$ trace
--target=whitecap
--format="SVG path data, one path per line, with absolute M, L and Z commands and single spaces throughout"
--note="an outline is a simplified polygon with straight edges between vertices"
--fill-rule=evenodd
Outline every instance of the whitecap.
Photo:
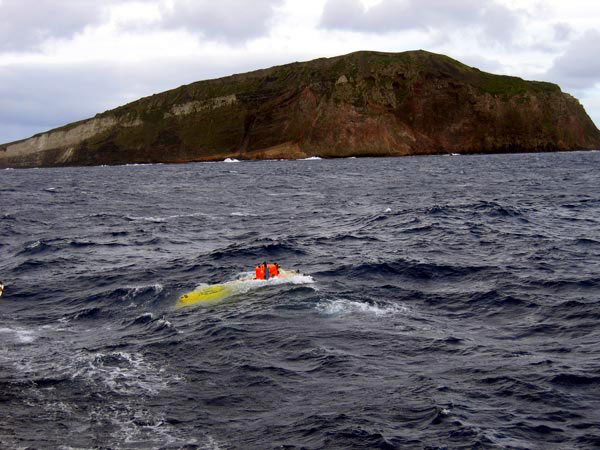
M 321 160 L 322 158 L 318 156 L 312 156 L 305 158 L 301 158 L 300 160 L 308 161 L 311 160 Z
M 163 285 L 159 283 L 154 284 L 137 286 L 127 287 L 128 291 L 123 297 L 124 300 L 130 299 L 134 298 L 145 291 L 149 289 L 153 289 L 155 294 L 156 295 L 160 294 L 164 289 Z
M 146 322 L 146 319 L 149 319 L 148 322 L 154 322 L 158 327 L 162 327 L 173 328 L 173 326 L 171 322 L 163 317 L 156 319 L 156 317 L 153 313 L 149 312 L 147 312 L 140 315 L 135 318 L 135 321 L 141 321 L 139 320 Z
M 227 158 L 222 162 L 232 163 L 241 162 L 237 159 L 233 158 Z
M 140 220 L 152 222 L 157 223 L 162 223 L 167 221 L 167 218 L 163 217 L 159 217 L 149 216 L 145 217 L 133 216 L 126 216 L 126 218 L 133 221 Z
M 168 320 L 163 318 L 157 320 L 157 324 L 160 326 L 164 326 L 168 328 L 173 328 L 173 327 L 172 323 Z
M 145 409 L 135 408 L 127 412 L 122 411 L 116 414 L 112 412 L 107 415 L 115 428 L 121 431 L 115 434 L 126 444 L 125 448 L 173 448 L 174 444 L 178 444 L 175 448 L 184 448 L 192 445 L 196 448 L 197 439 L 186 436 L 180 440 L 177 436 L 179 433 L 173 426 L 169 424 L 162 412 L 157 414 Z M 203 449 L 211 450 L 211 447 L 204 446 Z M 121 448 L 121 445 L 115 445 L 116 448 Z
M 75 369 L 71 376 L 73 380 L 82 379 L 93 384 L 101 384 L 116 392 L 128 394 L 147 394 L 154 395 L 167 388 L 168 384 L 172 382 L 181 381 L 178 376 L 165 374 L 165 368 L 159 368 L 146 361 L 140 353 L 121 352 L 114 352 L 80 353 L 75 355 L 72 369 Z
M 34 341 L 37 337 L 36 333 L 32 330 L 28 330 L 23 328 L 14 328 L 4 327 L 0 329 L 0 334 L 10 334 L 15 337 L 17 342 L 22 343 L 30 343 Z
M 96 402 L 90 405 L 91 416 L 98 416 L 112 423 L 116 432 L 107 442 L 110 447 L 132 447 L 138 447 L 143 443 L 145 448 L 152 448 L 180 442 L 178 431 L 168 423 L 162 411 L 153 411 L 149 408 L 139 406 L 141 401 L 144 406 L 150 398 L 169 388 L 173 383 L 179 383 L 183 380 L 181 376 L 169 373 L 166 366 L 160 367 L 143 358 L 142 354 L 121 351 L 109 352 L 88 352 L 80 351 L 69 357 L 68 366 L 61 369 L 73 380 L 85 383 L 93 393 L 108 390 L 111 397 L 119 398 L 118 409 L 104 402 Z M 126 396 L 136 396 L 140 401 L 120 401 Z M 197 439 L 186 437 L 185 443 L 195 443 Z
M 409 310 L 406 306 L 394 304 L 385 304 L 369 303 L 341 299 L 337 300 L 328 300 L 320 303 L 316 306 L 318 313 L 331 316 L 344 316 L 352 314 L 365 314 L 379 317 L 400 314 L 404 314 Z
M 207 216 L 212 217 L 208 215 L 208 214 L 200 212 L 196 212 L 196 213 L 185 214 L 177 215 L 173 215 L 167 217 L 170 219 L 183 218 L 190 217 Z
M 184 214 L 178 214 L 161 217 L 149 216 L 125 216 L 128 220 L 135 221 L 145 221 L 157 223 L 163 223 L 173 219 L 186 218 L 204 216 L 212 218 L 212 217 L 205 213 L 199 212 L 194 213 Z
M 28 249 L 33 249 L 41 245 L 41 242 L 38 240 L 34 242 L 26 247 Z
M 154 320 L 155 317 L 153 313 L 149 312 L 142 314 L 135 318 L 137 319 L 134 320 L 141 320 L 139 319 L 149 318 L 150 320 Z

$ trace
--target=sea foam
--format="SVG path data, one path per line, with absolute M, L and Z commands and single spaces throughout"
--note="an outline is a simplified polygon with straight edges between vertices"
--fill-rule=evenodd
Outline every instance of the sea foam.
M 327 300 L 317 305 L 317 311 L 321 314 L 329 316 L 343 316 L 355 314 L 365 314 L 379 317 L 382 316 L 388 316 L 407 313 L 408 309 L 406 306 L 394 304 L 382 304 L 361 302 L 342 299 L 336 300 Z

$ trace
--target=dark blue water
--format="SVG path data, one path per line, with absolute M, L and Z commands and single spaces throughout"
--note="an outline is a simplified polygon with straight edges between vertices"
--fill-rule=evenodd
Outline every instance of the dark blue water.
M 0 171 L 0 278 L 8 286 L 0 302 L 0 438 L 1 448 L 201 448 L 205 449 L 494 448 L 591 448 L 600 446 L 600 152 L 548 154 L 218 163 Z M 270 285 L 239 294 L 216 306 L 175 309 L 176 298 L 199 284 L 230 281 L 265 259 L 305 273 L 311 282 Z

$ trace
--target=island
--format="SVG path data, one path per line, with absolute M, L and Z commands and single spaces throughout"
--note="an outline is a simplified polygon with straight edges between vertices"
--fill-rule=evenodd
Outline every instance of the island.
M 325 158 L 345 157 L 562 151 L 600 148 L 600 132 L 577 99 L 563 92 L 557 84 L 483 72 L 444 55 L 419 50 L 396 53 L 361 51 L 341 56 L 293 63 L 212 80 L 200 81 L 146 97 L 86 119 L 38 134 L 30 138 L 0 145 L 0 166 L 12 168 L 125 164 L 130 163 L 174 163 L 223 160 L 294 159 L 318 156 Z

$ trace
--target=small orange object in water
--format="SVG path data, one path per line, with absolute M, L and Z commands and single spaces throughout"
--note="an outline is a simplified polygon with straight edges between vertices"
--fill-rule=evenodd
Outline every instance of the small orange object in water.
M 262 263 L 256 267 L 256 279 L 263 280 L 279 276 L 279 268 L 278 264 L 274 263 Z

